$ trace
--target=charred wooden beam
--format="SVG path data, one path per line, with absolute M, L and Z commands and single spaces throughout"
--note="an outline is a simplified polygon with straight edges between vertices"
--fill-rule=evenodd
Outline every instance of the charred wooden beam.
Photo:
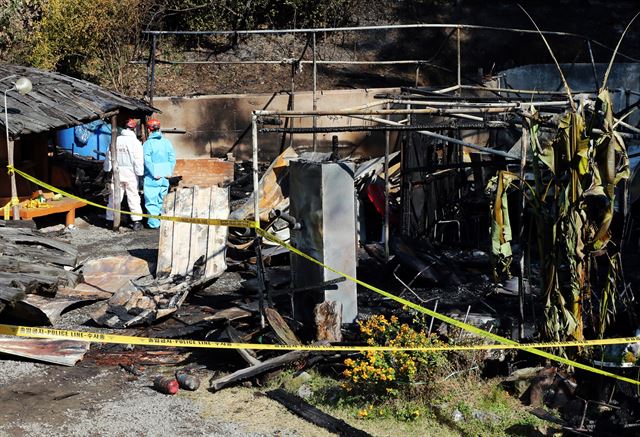
M 266 393 L 267 397 L 280 403 L 293 413 L 314 424 L 342 437 L 371 437 L 369 434 L 350 425 L 344 421 L 336 418 L 322 411 L 316 407 L 308 403 L 303 399 L 287 392 L 282 389 L 276 389 Z

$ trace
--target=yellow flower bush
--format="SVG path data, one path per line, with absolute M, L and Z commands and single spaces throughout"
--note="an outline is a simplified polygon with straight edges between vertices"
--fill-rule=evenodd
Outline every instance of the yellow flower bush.
M 425 384 L 430 383 L 434 372 L 441 366 L 445 359 L 442 352 L 432 351 L 367 351 L 360 357 L 356 359 L 349 358 L 344 361 L 345 368 L 343 375 L 347 381 L 341 385 L 346 391 L 351 392 L 375 394 L 385 397 L 398 395 L 399 391 L 413 383 L 419 382 Z M 388 319 L 383 315 L 375 315 L 364 321 L 359 321 L 359 330 L 368 345 L 374 346 L 409 347 L 415 348 L 440 346 L 444 344 L 433 335 L 429 335 L 423 330 L 418 331 L 406 324 L 401 324 L 396 316 L 392 316 Z

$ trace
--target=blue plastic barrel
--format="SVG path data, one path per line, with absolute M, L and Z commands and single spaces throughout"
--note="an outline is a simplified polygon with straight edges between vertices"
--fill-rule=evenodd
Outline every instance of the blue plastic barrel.
M 72 151 L 81 156 L 91 157 L 98 160 L 104 160 L 104 155 L 110 146 L 111 136 L 111 126 L 101 121 L 95 121 L 84 125 L 84 126 L 91 134 L 85 144 L 82 144 L 76 139 L 74 127 L 60 130 L 56 134 L 57 145 L 64 150 Z

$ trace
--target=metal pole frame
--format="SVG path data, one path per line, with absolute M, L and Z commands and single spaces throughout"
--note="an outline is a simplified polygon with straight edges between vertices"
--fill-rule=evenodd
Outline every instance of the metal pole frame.
M 258 141 L 257 116 L 254 110 L 252 114 L 251 128 L 252 134 L 252 155 L 253 185 L 254 207 L 254 218 L 256 230 L 260 227 L 260 197 L 259 176 L 258 153 Z M 263 289 L 264 279 L 260 266 L 260 260 L 257 258 L 256 265 L 256 272 L 258 276 L 259 295 L 259 301 L 261 325 L 264 328 L 266 324 L 264 309 L 264 296 L 265 290 Z M 257 257 L 261 257 L 260 246 L 262 242 L 262 238 L 256 231 L 256 253 Z
M 319 32 L 345 32 L 350 31 L 354 32 L 388 30 L 415 29 L 449 29 L 484 30 L 525 34 L 537 34 L 561 36 L 590 41 L 594 45 L 601 47 L 613 52 L 614 50 L 605 44 L 592 39 L 587 36 L 570 32 L 551 31 L 492 26 L 475 25 L 465 24 L 450 24 L 417 23 L 415 24 L 404 24 L 373 26 L 334 27 L 316 28 L 284 29 L 278 30 L 268 29 L 223 31 L 225 30 L 203 31 L 165 31 L 151 30 L 143 31 L 142 34 L 159 35 L 250 35 L 273 34 L 293 34 Z M 635 62 L 640 62 L 640 60 L 619 52 L 619 56 Z
M 385 131 L 385 146 L 384 165 L 385 187 L 385 202 L 383 232 L 384 230 L 384 243 L 385 261 L 388 262 L 390 254 L 389 243 L 389 227 L 390 221 L 389 204 L 390 192 L 389 171 L 390 137 L 390 131 Z M 389 120 L 389 114 L 385 117 Z M 386 107 L 389 108 L 389 104 L 387 103 Z
M 317 64 L 316 41 L 316 33 L 313 31 L 312 38 L 313 74 L 312 106 L 313 112 L 317 111 L 317 98 L 316 94 L 317 88 Z M 313 126 L 314 130 L 313 137 L 313 151 L 316 152 L 317 148 L 317 134 L 315 130 L 317 126 L 317 116 L 313 116 Z
M 149 96 L 149 104 L 153 106 L 153 100 L 155 92 L 155 72 L 156 58 L 157 42 L 157 38 L 156 34 L 152 35 L 151 59 L 151 71 L 150 75 Z
M 11 166 L 15 165 L 14 158 L 14 143 L 12 139 L 10 139 L 9 132 L 7 100 L 7 93 L 15 88 L 15 85 L 4 91 L 4 105 L 5 127 L 8 165 Z M 11 190 L 11 199 L 10 203 L 12 207 L 13 217 L 14 220 L 20 220 L 20 214 L 19 199 L 17 193 L 17 187 L 15 173 L 11 172 L 10 178 Z M 12 77 L 10 76 L 2 80 Z

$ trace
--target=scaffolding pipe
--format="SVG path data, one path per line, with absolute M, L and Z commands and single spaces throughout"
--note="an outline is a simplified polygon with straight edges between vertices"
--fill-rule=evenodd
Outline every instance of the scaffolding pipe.
M 425 129 L 440 130 L 460 129 L 465 130 L 503 128 L 510 126 L 510 124 L 505 122 L 495 122 L 497 123 L 485 122 L 472 123 L 464 124 L 444 123 L 424 125 L 405 125 L 406 120 L 398 121 L 398 126 L 359 125 L 346 126 L 312 127 L 301 127 L 297 128 L 283 127 L 263 128 L 259 129 L 259 133 L 287 133 L 304 134 L 323 133 L 352 132 L 364 132 L 381 131 L 385 132 L 392 131 L 416 131 Z M 354 118 L 359 118 L 355 115 Z
M 541 107 L 558 106 L 560 107 L 569 105 L 568 100 L 558 101 L 537 101 L 533 102 L 529 101 L 517 102 L 471 102 L 459 101 L 457 102 L 441 101 L 411 100 L 399 99 L 392 98 L 394 99 L 389 99 L 392 103 L 403 104 L 407 104 L 407 103 L 418 106 L 446 107 L 487 108 L 507 108 L 530 107 L 530 106 Z
M 397 109 L 381 110 L 383 109 L 361 111 L 359 110 L 334 110 L 312 111 L 291 111 L 261 110 L 255 111 L 258 116 L 304 117 L 321 116 L 340 116 L 363 115 L 424 114 L 431 114 L 440 115 L 456 113 L 497 113 L 511 112 L 517 109 L 522 109 L 529 106 L 523 105 L 519 107 L 483 108 L 443 108 L 405 109 Z
M 314 112 L 317 111 L 317 101 L 316 97 L 317 83 L 317 65 L 316 42 L 316 34 L 315 31 L 312 35 L 312 47 L 313 69 L 313 79 L 312 102 L 312 108 Z M 313 137 L 313 151 L 315 152 L 317 149 L 317 134 L 315 130 L 317 126 L 317 116 L 313 116 L 313 126 L 314 130 Z
M 384 166 L 385 188 L 385 198 L 384 221 L 384 241 L 385 261 L 389 262 L 389 223 L 390 219 L 389 210 L 390 185 L 389 180 L 389 176 L 390 132 L 388 129 L 385 133 L 385 147 Z M 385 117 L 389 120 L 389 114 Z M 389 104 L 385 105 L 388 109 Z
M 457 38 L 457 82 L 458 88 L 462 86 L 461 65 L 461 30 L 459 26 L 458 26 L 456 30 Z M 457 92 L 459 95 L 460 91 L 460 88 L 459 88 Z
M 292 64 L 291 69 L 291 110 L 295 110 L 295 82 L 296 66 Z M 293 143 L 293 136 L 291 133 L 289 136 L 289 147 L 292 147 Z M 293 127 L 294 121 L 292 118 L 290 121 L 291 127 Z
M 511 159 L 518 160 L 519 157 L 503 151 L 497 150 L 467 142 L 454 138 L 450 137 L 426 130 L 419 130 L 417 132 L 423 135 L 442 140 L 452 143 L 457 144 L 482 152 L 504 157 Z M 369 117 L 357 116 L 354 118 L 360 118 L 385 124 L 395 126 L 401 125 L 397 122 L 377 117 Z
M 149 89 L 149 103 L 152 107 L 153 103 L 153 99 L 155 91 L 155 70 L 156 58 L 157 40 L 157 36 L 153 34 L 152 38 L 151 61 L 151 73 Z
M 258 140 L 257 117 L 255 110 L 252 114 L 252 161 L 253 179 L 254 213 L 254 219 L 257 227 L 260 223 L 260 213 L 259 206 L 260 202 L 259 195 L 259 177 L 258 154 Z
M 421 60 L 391 60 L 369 61 L 345 60 L 315 60 L 300 60 L 287 58 L 279 60 L 221 60 L 199 61 L 181 61 L 160 59 L 156 59 L 156 63 L 172 65 L 265 65 L 281 65 L 304 64 L 344 65 L 406 65 L 431 66 L 435 68 L 445 68 L 429 62 Z M 132 60 L 129 64 L 147 64 L 149 61 L 139 60 Z

